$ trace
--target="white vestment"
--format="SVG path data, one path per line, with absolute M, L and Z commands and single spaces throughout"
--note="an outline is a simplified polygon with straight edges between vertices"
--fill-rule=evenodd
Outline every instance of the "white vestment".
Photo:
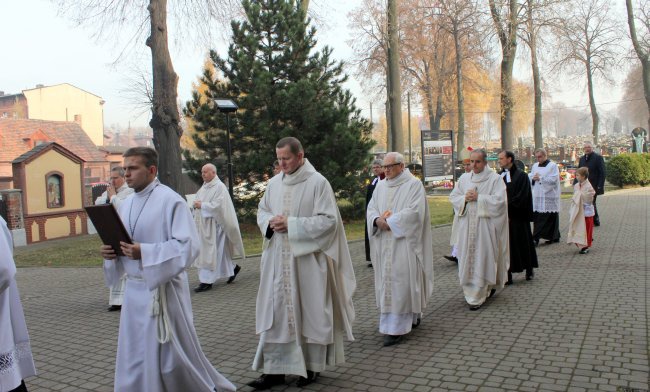
M 143 190 L 130 196 L 120 207 L 119 211 L 121 219 L 135 242 L 141 245 L 141 260 L 133 260 L 127 257 L 104 261 L 104 269 L 107 285 L 114 285 L 126 272 L 127 281 L 119 331 L 114 390 L 118 392 L 132 392 L 153 391 L 162 392 L 185 391 L 222 391 L 235 391 L 235 386 L 215 370 L 202 352 L 194 326 L 190 295 L 186 270 L 197 256 L 199 249 L 198 237 L 192 217 L 185 202 L 179 195 L 156 179 Z
M 375 277 L 375 289 L 377 305 L 380 310 L 380 333 L 392 335 L 402 335 L 410 332 L 413 322 L 423 311 L 433 290 L 433 254 L 430 216 L 424 188 L 421 182 L 406 169 L 397 177 L 379 182 L 375 189 L 367 210 L 367 225 L 370 235 L 372 257 Z M 374 225 L 375 219 L 389 214 L 387 222 L 391 230 L 380 230 Z
M 561 206 L 560 198 L 561 192 L 561 186 L 558 166 L 554 162 L 550 162 L 544 167 L 540 167 L 538 163 L 534 163 L 528 176 L 531 181 L 533 198 L 533 211 L 543 213 L 551 213 L 560 212 Z M 532 185 L 532 178 L 536 173 L 541 178 Z
M 117 283 L 109 288 L 109 305 L 121 306 L 123 302 L 124 292 L 126 281 L 126 276 L 123 276 Z M 128 187 L 125 182 L 110 199 L 110 204 L 113 204 L 115 208 L 119 210 L 120 205 L 130 194 L 135 193 L 133 189 Z M 106 190 L 95 201 L 95 205 L 107 204 L 108 198 Z
M 345 362 L 343 347 L 343 334 L 347 335 L 348 340 L 353 340 L 352 329 L 354 314 L 352 298 L 356 285 L 355 278 L 343 225 L 332 189 L 328 181 L 305 159 L 303 165 L 290 175 L 281 173 L 272 178 L 259 205 L 257 220 L 260 229 L 265 238 L 261 262 L 260 284 L 256 304 L 256 333 L 261 336 L 252 369 L 262 371 L 266 374 L 294 374 L 306 377 L 306 370 L 317 372 L 323 371 L 326 365 L 333 365 Z M 270 231 L 269 220 L 276 215 L 288 216 L 288 232 L 283 233 Z
M 471 305 L 479 305 L 484 302 L 492 288 L 503 287 L 507 279 L 507 272 L 509 268 L 509 240 L 506 185 L 500 176 L 489 168 L 485 168 L 483 172 L 477 174 L 472 172 L 463 174 L 459 179 L 454 189 L 449 197 L 459 221 L 456 230 L 456 244 L 458 249 L 459 271 L 459 278 L 465 294 L 466 301 Z M 465 194 L 470 190 L 478 190 L 478 201 L 465 202 Z
M 201 282 L 211 284 L 221 278 L 233 276 L 235 266 L 232 260 L 232 256 L 244 256 L 243 243 L 234 206 L 225 185 L 215 176 L 214 180 L 203 184 L 197 193 L 195 200 L 201 201 L 201 208 L 193 211 L 195 224 L 199 235 L 201 248 L 199 255 L 194 263 L 195 267 L 199 268 L 199 278 Z
M 5 392 L 17 388 L 25 378 L 36 375 L 36 371 L 34 366 L 29 337 L 26 325 L 22 306 L 15 278 L 16 270 L 13 258 L 13 243 L 10 232 L 4 219 L 0 216 L 0 392 Z

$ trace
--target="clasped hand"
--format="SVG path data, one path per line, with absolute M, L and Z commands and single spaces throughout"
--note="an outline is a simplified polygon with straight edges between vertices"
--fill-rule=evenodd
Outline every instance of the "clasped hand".
M 478 198 L 478 192 L 475 190 L 469 190 L 465 195 L 465 199 L 467 202 L 476 201 Z
M 271 229 L 275 232 L 278 232 L 283 233 L 288 231 L 288 221 L 287 217 L 280 215 L 279 215 L 272 217 L 269 221 L 269 225 Z

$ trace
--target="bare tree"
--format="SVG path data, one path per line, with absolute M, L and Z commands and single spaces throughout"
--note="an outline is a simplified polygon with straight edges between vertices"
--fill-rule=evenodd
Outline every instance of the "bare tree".
M 457 158 L 461 159 L 461 152 L 465 150 L 465 119 L 464 96 L 463 81 L 464 83 L 463 63 L 466 59 L 466 55 L 470 53 L 476 55 L 475 48 L 481 46 L 482 40 L 486 35 L 481 33 L 478 2 L 465 0 L 439 0 L 440 5 L 441 17 L 443 22 L 443 26 L 450 34 L 453 40 L 453 44 L 455 56 L 456 95 L 457 101 Z
M 617 59 L 620 53 L 619 48 L 621 36 L 621 32 L 612 16 L 612 11 L 609 0 L 574 0 L 561 10 L 562 22 L 557 28 L 558 36 L 558 50 L 559 58 L 556 64 L 558 69 L 566 69 L 576 75 L 585 75 L 587 79 L 588 96 L 592 120 L 592 132 L 594 143 L 598 145 L 600 120 L 594 95 L 594 79 L 598 77 L 611 83 L 610 71 L 616 66 Z
M 502 56 L 500 81 L 501 79 L 500 106 L 501 128 L 501 143 L 503 149 L 512 149 L 514 145 L 513 116 L 513 70 L 517 47 L 517 32 L 523 18 L 523 6 L 516 0 L 489 0 L 489 7 L 501 48 Z
M 642 73 L 643 89 L 646 103 L 648 108 L 650 114 L 650 1 L 646 0 L 641 0 L 637 10 L 640 15 L 635 18 L 632 0 L 626 0 L 626 5 L 628 25 L 633 46 L 641 65 Z M 637 19 L 641 25 L 641 31 L 637 31 L 636 23 Z M 648 130 L 650 130 L 650 115 L 648 121 Z

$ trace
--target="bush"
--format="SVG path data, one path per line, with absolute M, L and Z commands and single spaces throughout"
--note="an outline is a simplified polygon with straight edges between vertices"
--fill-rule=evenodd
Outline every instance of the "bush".
M 650 184 L 650 158 L 649 154 L 628 153 L 619 155 L 610 159 L 607 163 L 607 180 L 611 183 L 620 187 L 639 185 L 644 186 Z

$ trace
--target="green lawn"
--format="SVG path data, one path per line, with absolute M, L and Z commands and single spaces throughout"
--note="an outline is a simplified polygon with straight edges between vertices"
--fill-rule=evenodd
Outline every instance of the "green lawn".
M 97 235 L 87 235 L 78 237 L 54 240 L 24 247 L 16 248 L 14 258 L 18 267 L 86 267 L 101 266 L 102 262 L 99 253 L 100 241 Z M 453 216 L 451 205 L 446 196 L 428 197 L 432 225 L 451 223 Z M 243 224 L 241 227 L 244 245 L 247 255 L 261 254 L 262 238 L 256 224 Z M 346 236 L 349 241 L 363 239 L 364 235 L 364 221 L 353 221 L 345 224 Z

